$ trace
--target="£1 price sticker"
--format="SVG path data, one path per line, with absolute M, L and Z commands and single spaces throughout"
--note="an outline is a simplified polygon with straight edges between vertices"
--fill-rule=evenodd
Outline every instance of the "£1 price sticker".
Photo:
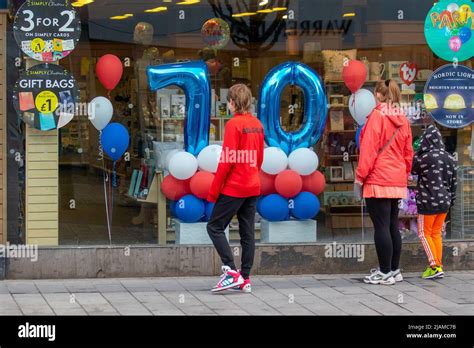
M 40 92 L 36 97 L 35 100 L 35 105 L 37 110 L 42 113 L 50 113 L 55 111 L 58 106 L 58 98 L 54 92 L 48 90 Z
M 35 38 L 31 43 L 31 48 L 33 52 L 39 53 L 43 52 L 43 51 L 45 47 L 45 41 L 40 38 Z

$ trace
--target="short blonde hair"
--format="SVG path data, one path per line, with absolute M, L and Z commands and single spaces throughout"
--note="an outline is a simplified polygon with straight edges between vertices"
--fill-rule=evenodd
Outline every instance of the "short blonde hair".
M 251 108 L 252 98 L 252 94 L 250 89 L 246 85 L 242 84 L 235 84 L 229 89 L 228 98 L 227 96 L 228 101 L 233 100 L 235 107 L 235 112 L 241 114 L 250 112 Z

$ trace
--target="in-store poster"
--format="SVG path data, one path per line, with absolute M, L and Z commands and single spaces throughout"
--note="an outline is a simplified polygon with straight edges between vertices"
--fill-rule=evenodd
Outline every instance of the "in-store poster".
M 474 3 L 470 0 L 441 0 L 433 5 L 425 20 L 424 30 L 426 41 L 433 52 L 442 59 L 452 62 L 461 62 L 474 57 L 474 39 L 473 35 L 474 27 Z
M 36 60 L 44 62 L 55 62 L 69 55 L 74 49 L 80 37 L 81 31 L 81 24 L 77 13 L 72 6 L 70 0 L 49 0 L 45 1 L 37 0 L 27 0 L 19 9 L 15 16 L 13 27 L 15 39 L 18 45 L 25 54 Z
M 450 128 L 462 128 L 468 125 L 474 121 L 474 71 L 468 67 L 461 65 L 449 64 L 441 67 L 433 73 L 425 85 L 424 94 L 424 101 L 426 109 L 437 123 Z
M 46 63 L 36 65 L 22 73 L 14 87 L 13 96 L 13 101 L 15 109 L 24 122 L 37 129 L 44 131 L 63 127 L 73 119 L 80 96 L 75 79 L 70 73 L 60 66 Z

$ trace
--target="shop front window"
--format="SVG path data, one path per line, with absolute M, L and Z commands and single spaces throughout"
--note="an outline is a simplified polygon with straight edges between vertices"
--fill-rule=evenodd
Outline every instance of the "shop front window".
M 447 63 L 432 52 L 424 37 L 424 21 L 434 1 L 322 0 L 249 0 L 241 1 L 205 0 L 142 1 L 122 0 L 75 0 L 72 5 L 80 21 L 80 38 L 73 50 L 56 62 L 74 77 L 81 105 L 87 105 L 96 97 L 106 97 L 114 109 L 110 122 L 123 126 L 131 138 L 125 152 L 115 163 L 100 144 L 106 130 L 98 131 L 86 111 L 56 131 L 32 132 L 11 105 L 8 111 L 8 222 L 8 240 L 52 245 L 74 246 L 110 244 L 116 245 L 174 243 L 176 226 L 173 202 L 163 198 L 159 188 L 168 170 L 170 152 L 184 148 L 187 116 L 186 91 L 178 85 L 152 91 L 147 74 L 148 67 L 166 64 L 181 64 L 202 60 L 207 67 L 210 84 L 210 109 L 209 144 L 222 144 L 226 122 L 232 117 L 227 105 L 228 88 L 237 82 L 250 86 L 253 94 L 252 113 L 257 114 L 262 83 L 272 69 L 288 61 L 303 63 L 315 71 L 322 81 L 328 105 L 326 124 L 322 135 L 312 147 L 318 156 L 318 170 L 326 180 L 324 190 L 317 195 L 321 207 L 317 215 L 317 242 L 373 242 L 373 226 L 365 205 L 354 200 L 353 187 L 359 154 L 356 138 L 359 125 L 351 114 L 350 91 L 343 81 L 342 72 L 348 60 L 358 60 L 366 64 L 367 76 L 363 88 L 373 93 L 377 80 L 396 79 L 402 87 L 402 103 L 412 106 L 406 109 L 415 143 L 419 139 L 430 117 L 422 101 L 425 84 L 434 71 Z M 440 127 L 447 151 L 457 156 L 459 166 L 457 200 L 446 221 L 445 231 L 447 239 L 471 239 L 474 235 L 474 176 L 472 124 L 461 128 Z M 280 97 L 280 125 L 285 132 L 300 132 L 307 121 L 305 93 L 298 85 L 288 85 Z M 35 65 L 35 60 L 18 48 L 12 21 L 8 28 L 8 58 L 9 106 L 13 100 L 13 85 L 25 71 Z M 97 63 L 105 54 L 118 56 L 124 71 L 115 87 L 108 91 L 98 79 Z M 416 206 L 411 192 L 400 205 L 399 227 L 404 241 L 417 241 Z M 400 69 L 404 63 L 417 69 L 408 86 L 401 78 Z M 235 218 L 230 225 L 230 241 L 238 241 L 238 223 Z M 12 2 L 11 13 L 13 18 L 24 1 Z M 472 58 L 460 63 L 472 69 Z M 260 215 L 257 219 L 257 241 L 260 237 Z M 413 192 L 415 182 L 411 181 L 408 188 Z

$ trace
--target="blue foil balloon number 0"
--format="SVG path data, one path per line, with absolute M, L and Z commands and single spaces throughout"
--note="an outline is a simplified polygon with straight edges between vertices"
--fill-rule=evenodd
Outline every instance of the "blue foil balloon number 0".
M 265 139 L 268 145 L 282 148 L 288 154 L 299 148 L 309 147 L 317 143 L 323 132 L 325 127 L 328 112 L 326 95 L 322 82 L 318 74 L 312 69 L 304 64 L 296 62 L 286 62 L 272 69 L 266 77 L 262 85 L 259 101 L 258 116 L 264 127 L 265 133 Z M 284 89 L 287 85 L 297 85 L 303 90 L 305 102 L 304 112 L 305 114 L 302 128 L 296 132 L 286 132 L 281 128 L 280 115 L 280 107 L 281 95 Z
M 186 96 L 186 106 L 187 112 L 185 120 L 184 130 L 185 150 L 196 156 L 209 143 L 211 92 L 207 66 L 203 61 L 188 62 L 147 67 L 148 82 L 151 90 L 154 91 L 174 85 L 183 89 Z

